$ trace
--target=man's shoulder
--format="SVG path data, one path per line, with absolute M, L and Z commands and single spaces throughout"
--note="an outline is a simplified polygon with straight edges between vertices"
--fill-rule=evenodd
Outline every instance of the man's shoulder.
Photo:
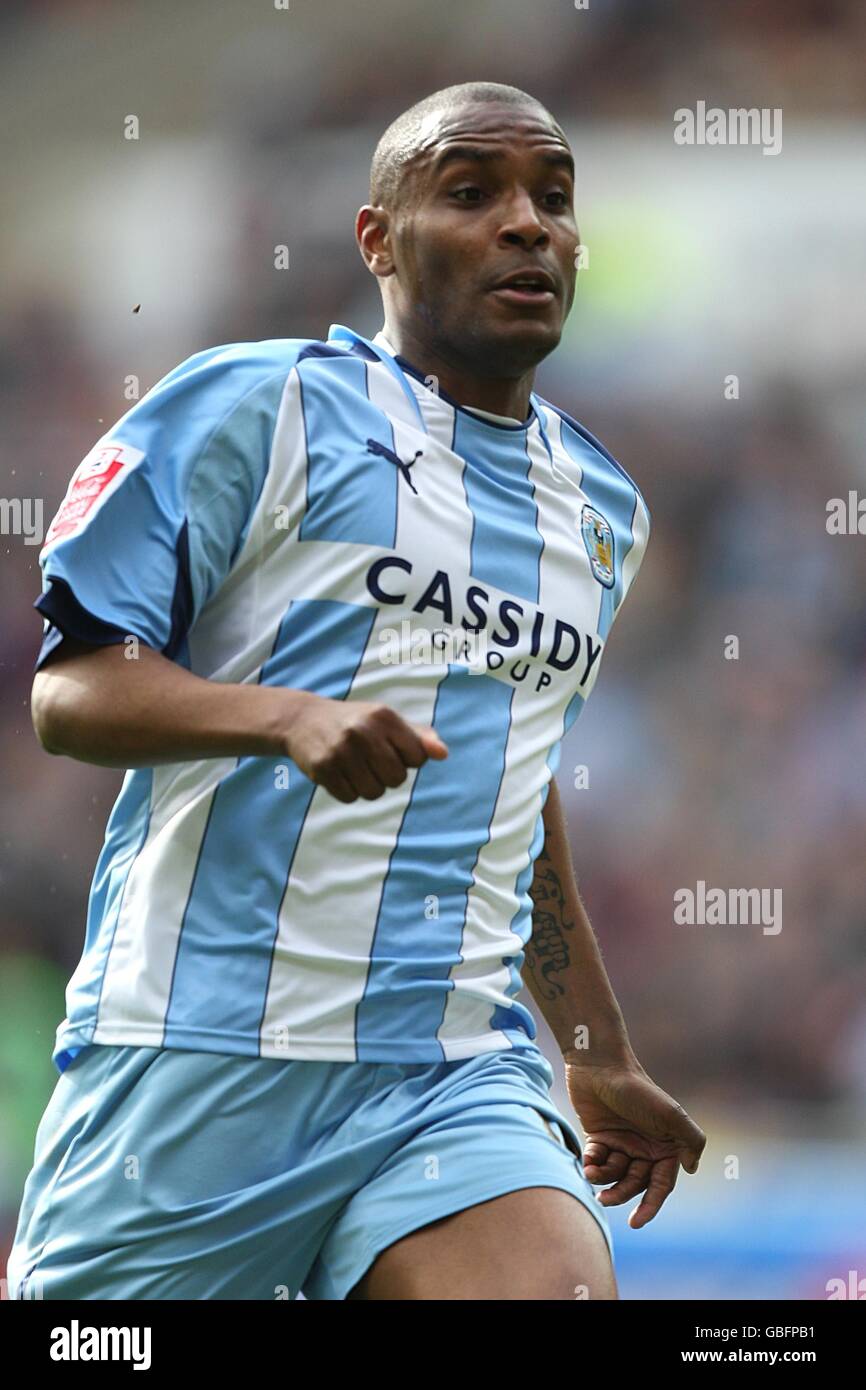
M 636 482 L 619 461 L 591 431 L 562 408 L 538 396 L 542 405 L 554 412 L 560 421 L 564 445 L 568 447 L 568 435 L 588 446 L 618 474 L 633 490 L 646 512 L 647 522 L 651 522 L 651 515 L 645 499 Z
M 225 343 L 203 349 L 184 359 L 168 376 L 200 372 L 211 374 L 241 369 L 247 372 L 265 375 L 287 373 L 300 362 L 309 358 L 346 357 L 345 347 L 320 339 L 298 338 L 276 338 Z

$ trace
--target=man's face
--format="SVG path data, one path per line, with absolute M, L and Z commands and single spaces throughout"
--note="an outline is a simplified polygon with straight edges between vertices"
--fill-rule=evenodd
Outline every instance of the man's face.
M 418 157 L 406 171 L 402 203 L 392 213 L 390 242 L 395 274 L 383 282 L 393 310 L 417 340 L 427 342 L 449 360 L 463 362 L 481 376 L 516 377 L 531 369 L 557 346 L 574 297 L 579 234 L 573 209 L 574 179 L 570 150 L 560 130 L 540 109 L 478 104 L 433 117 Z

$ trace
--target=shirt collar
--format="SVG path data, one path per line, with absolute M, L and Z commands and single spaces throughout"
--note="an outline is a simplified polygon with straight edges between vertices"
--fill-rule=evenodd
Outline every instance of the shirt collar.
M 417 369 L 396 354 L 381 329 L 372 340 L 368 340 L 344 325 L 332 324 L 329 329 L 328 340 L 343 342 L 355 347 L 366 356 L 374 356 L 387 363 L 394 376 L 400 383 L 417 417 L 417 422 L 424 433 L 428 432 L 418 401 L 406 378 L 413 376 L 423 383 L 425 378 Z M 527 430 L 537 423 L 538 432 L 550 460 L 552 470 L 555 469 L 552 449 L 546 428 L 544 407 L 534 393 L 530 393 L 530 414 L 527 421 L 505 424 L 498 424 L 490 420 L 491 427 L 508 430 Z M 447 401 L 453 408 L 475 414 L 473 410 L 445 396 Z
M 509 417 L 467 405 L 462 405 L 462 409 L 466 410 L 475 415 L 499 425 L 516 426 L 528 425 L 532 419 L 532 412 L 527 421 L 521 421 L 514 417 Z M 371 341 L 381 347 L 393 357 L 398 358 L 396 350 L 387 338 L 383 327 Z

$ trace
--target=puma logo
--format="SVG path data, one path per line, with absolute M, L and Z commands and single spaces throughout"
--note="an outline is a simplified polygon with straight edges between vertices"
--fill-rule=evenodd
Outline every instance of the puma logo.
M 414 493 L 419 496 L 410 476 L 409 470 L 423 454 L 423 450 L 418 450 L 413 459 L 407 462 L 401 459 L 398 454 L 375 439 L 367 438 L 367 450 L 372 453 L 386 458 L 396 465 Z

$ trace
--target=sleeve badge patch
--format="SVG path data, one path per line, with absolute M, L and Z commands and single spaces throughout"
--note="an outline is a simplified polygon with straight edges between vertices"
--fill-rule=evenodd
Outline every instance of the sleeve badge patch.
M 79 464 L 74 472 L 65 496 L 47 532 L 40 558 L 55 544 L 80 532 L 98 509 L 102 506 L 133 469 L 141 463 L 145 456 L 143 451 L 122 443 L 100 444 L 95 446 Z

